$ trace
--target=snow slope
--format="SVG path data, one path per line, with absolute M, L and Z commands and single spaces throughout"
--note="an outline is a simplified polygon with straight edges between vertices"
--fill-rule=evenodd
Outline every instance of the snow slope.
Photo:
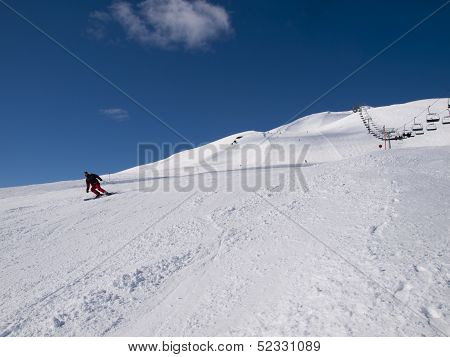
M 248 132 L 231 136 L 197 149 L 181 153 L 157 163 L 115 174 L 105 187 L 120 194 L 84 203 L 83 181 L 73 181 L 0 190 L 1 293 L 0 336 L 118 336 L 129 335 L 160 336 L 293 336 L 441 336 L 450 334 L 450 261 L 449 257 L 450 209 L 450 125 L 439 124 L 437 131 L 393 144 L 393 150 L 385 151 L 378 148 L 379 141 L 369 135 L 357 114 L 345 112 L 315 114 L 266 133 Z M 389 127 L 401 127 L 430 104 L 435 111 L 444 113 L 447 103 L 445 99 L 422 101 L 368 110 L 376 121 Z M 295 157 L 279 155 L 277 147 L 295 151 Z M 260 148 L 262 153 L 243 155 L 247 147 Z M 255 189 L 246 189 L 245 184 L 259 181 L 263 184 Z M 161 184 L 154 190 L 147 189 L 154 181 Z M 306 156 L 296 160 L 306 144 Z M 229 145 L 238 136 L 243 136 L 236 145 Z
M 293 157 L 276 155 L 270 158 L 270 150 L 277 152 L 277 147 L 283 147 L 287 153 L 291 145 L 296 147 L 294 158 L 299 154 L 305 145 L 310 145 L 307 160 L 309 164 L 334 161 L 376 151 L 381 142 L 369 136 L 360 118 L 359 114 L 350 111 L 337 113 L 329 112 L 314 114 L 300 119 L 267 132 L 260 132 L 250 131 L 233 135 L 193 150 L 188 150 L 156 163 L 127 170 L 115 175 L 116 179 L 134 178 L 145 169 L 152 170 L 152 176 L 159 172 L 160 176 L 170 175 L 174 170 L 177 174 L 207 172 L 205 165 L 212 166 L 217 170 L 239 169 L 243 167 L 254 167 L 271 164 L 292 164 Z M 431 106 L 431 111 L 438 113 L 443 117 L 449 114 L 447 107 L 447 99 L 433 99 L 417 101 L 410 103 L 370 109 L 369 111 L 375 122 L 386 127 L 402 129 L 411 127 L 414 117 L 417 117 L 416 122 L 426 125 L 427 106 Z M 393 142 L 393 147 L 398 148 L 439 146 L 446 146 L 450 144 L 450 125 L 437 124 L 439 129 L 435 132 L 427 132 L 421 136 L 399 142 Z M 261 158 L 256 155 L 252 156 L 252 147 L 261 148 Z M 230 145 L 235 137 L 243 136 L 235 147 Z

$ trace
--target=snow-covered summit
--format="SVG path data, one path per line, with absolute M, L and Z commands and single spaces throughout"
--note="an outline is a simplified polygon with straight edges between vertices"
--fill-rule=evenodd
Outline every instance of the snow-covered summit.
M 249 131 L 235 134 L 197 148 L 176 154 L 164 160 L 141 167 L 133 168 L 119 173 L 118 177 L 136 175 L 139 170 L 151 169 L 155 172 L 169 172 L 173 170 L 193 169 L 196 173 L 203 170 L 201 166 L 218 169 L 228 169 L 245 167 L 260 166 L 266 161 L 266 157 L 274 147 L 283 147 L 285 152 L 289 152 L 293 145 L 297 148 L 293 151 L 299 153 L 305 145 L 309 145 L 306 159 L 309 164 L 334 161 L 369 153 L 379 151 L 379 145 L 384 143 L 369 134 L 359 114 L 352 111 L 344 112 L 326 112 L 314 114 L 300 118 L 290 123 L 266 132 Z M 392 148 L 424 147 L 431 146 L 450 146 L 450 124 L 445 125 L 439 122 L 435 131 L 426 131 L 426 116 L 428 112 L 427 108 L 443 117 L 450 115 L 448 109 L 447 98 L 422 100 L 409 103 L 376 108 L 369 107 L 367 111 L 375 123 L 381 127 L 394 128 L 400 132 L 411 129 L 414 123 L 423 125 L 425 134 L 399 141 L 391 141 Z M 272 156 L 269 161 L 271 165 L 293 163 L 293 157 L 288 155 Z M 257 155 L 254 152 L 257 146 L 260 151 Z

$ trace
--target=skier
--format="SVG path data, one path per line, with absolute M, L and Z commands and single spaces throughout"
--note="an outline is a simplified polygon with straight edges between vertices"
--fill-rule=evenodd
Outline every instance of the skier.
M 84 174 L 86 178 L 86 193 L 90 192 L 89 191 L 89 188 L 91 188 L 91 192 L 92 192 L 97 195 L 96 196 L 95 198 L 97 198 L 101 196 L 101 192 L 105 194 L 106 195 L 110 195 L 110 193 L 103 189 L 100 185 L 99 179 L 101 181 L 102 181 L 101 177 L 93 173 L 89 173 L 85 170 Z

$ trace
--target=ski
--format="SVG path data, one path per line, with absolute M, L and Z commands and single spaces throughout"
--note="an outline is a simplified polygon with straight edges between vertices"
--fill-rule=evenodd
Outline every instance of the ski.
M 107 197 L 117 194 L 116 192 L 111 192 L 108 194 L 103 194 L 97 197 L 95 197 L 84 199 L 84 201 L 87 201 L 100 199 L 104 197 Z

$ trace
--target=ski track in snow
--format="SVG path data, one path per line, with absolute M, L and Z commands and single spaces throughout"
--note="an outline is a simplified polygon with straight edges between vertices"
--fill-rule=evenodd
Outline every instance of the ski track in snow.
M 119 175 L 111 185 L 119 194 L 96 201 L 83 202 L 82 183 L 71 182 L 0 190 L 1 274 L 0 336 L 273 336 L 438 336 L 450 334 L 449 187 L 450 147 L 404 148 L 400 150 L 365 152 L 364 146 L 350 142 L 356 154 L 348 155 L 333 147 L 333 160 L 300 167 L 310 190 L 303 192 L 301 183 L 289 175 L 294 191 L 287 184 L 247 193 L 240 184 L 243 176 L 267 172 L 272 177 L 297 167 L 282 165 L 254 170 L 235 169 L 204 176 L 218 185 L 212 192 L 204 192 L 195 186 L 191 192 L 140 192 L 137 181 Z M 327 150 L 336 140 L 326 134 L 313 135 L 321 150 Z M 279 140 L 301 127 L 282 129 L 271 141 Z M 170 174 L 166 181 L 184 183 L 196 176 L 174 177 Z M 336 125 L 323 117 L 318 125 Z M 233 190 L 229 193 L 227 178 L 232 180 Z

